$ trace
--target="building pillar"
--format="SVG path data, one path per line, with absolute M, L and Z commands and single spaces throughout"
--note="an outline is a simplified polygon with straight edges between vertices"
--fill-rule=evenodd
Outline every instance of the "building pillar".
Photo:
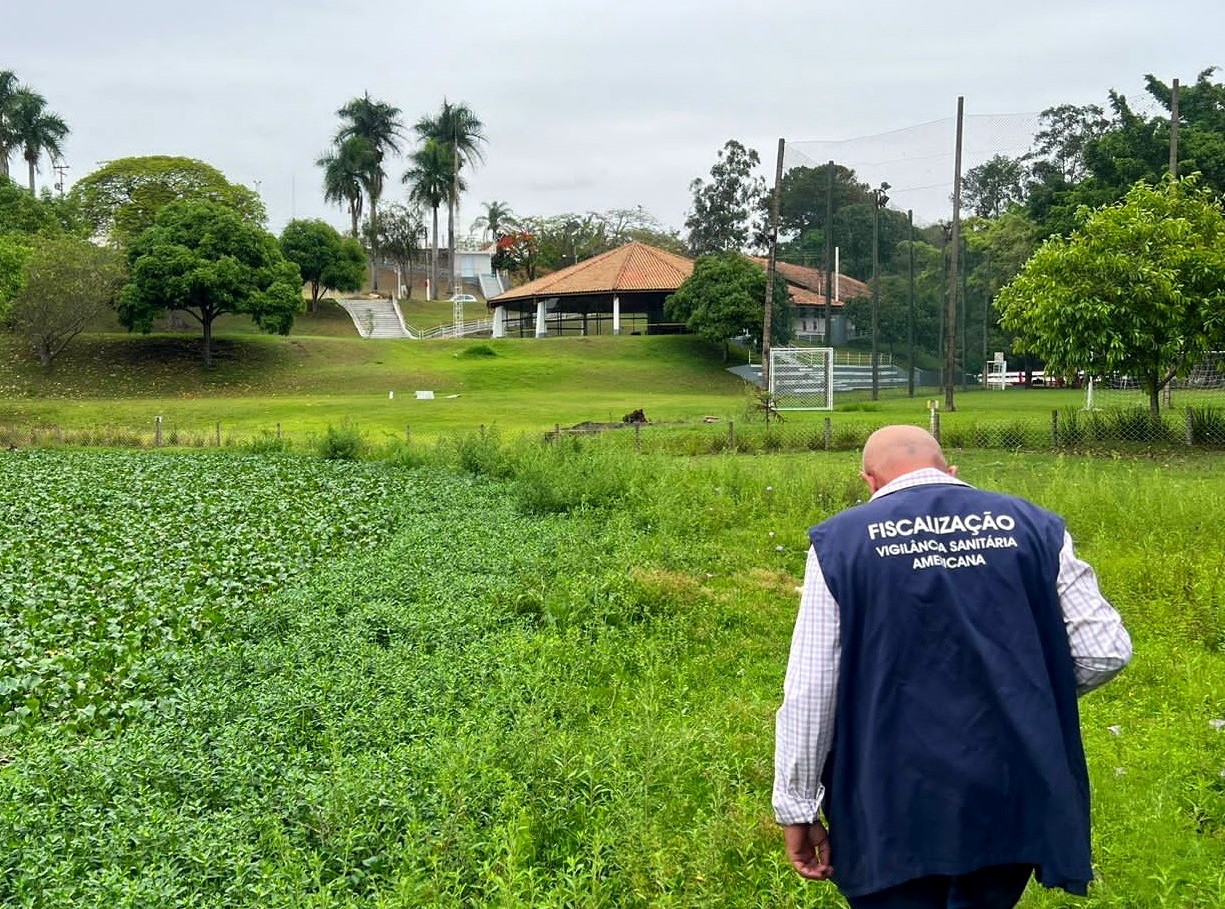
M 537 303 L 537 308 L 535 332 L 535 336 L 538 338 L 546 337 L 548 333 L 547 330 L 546 318 L 547 314 L 546 307 L 546 301 L 540 300 Z
M 504 338 L 506 335 L 506 311 L 504 305 L 499 305 L 495 307 L 493 314 L 492 338 Z
M 614 295 L 612 303 L 613 309 L 613 335 L 621 335 L 621 316 L 619 296 Z

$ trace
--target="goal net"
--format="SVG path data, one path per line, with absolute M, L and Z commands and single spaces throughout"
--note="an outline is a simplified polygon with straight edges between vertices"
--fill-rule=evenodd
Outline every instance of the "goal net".
M 769 390 L 775 409 L 782 411 L 816 411 L 833 409 L 833 348 L 816 348 L 775 347 L 770 349 Z
M 1163 405 L 1175 407 L 1198 406 L 1225 407 L 1225 352 L 1215 351 L 1208 353 L 1191 369 L 1186 377 L 1174 379 L 1162 393 Z M 1133 407 L 1148 407 L 1148 397 L 1134 377 L 1116 374 L 1096 379 L 1088 385 L 1085 409 Z

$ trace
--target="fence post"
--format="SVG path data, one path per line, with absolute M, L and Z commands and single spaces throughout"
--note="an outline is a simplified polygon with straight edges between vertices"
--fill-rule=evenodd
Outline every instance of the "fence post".
M 1192 408 L 1187 406 L 1184 410 L 1184 418 L 1185 440 L 1187 446 L 1194 446 L 1194 430 Z
M 635 445 L 636 451 L 641 451 L 641 423 L 636 421 L 634 424 L 635 432 Z
M 480 438 L 484 441 L 486 434 L 486 428 L 485 424 L 479 424 L 479 430 Z
M 735 440 L 734 421 L 729 421 L 728 428 L 728 449 L 734 452 L 736 443 Z
M 221 447 L 221 425 L 219 421 L 215 425 L 215 439 L 216 447 Z
M 162 438 L 163 418 L 159 414 L 155 419 L 155 447 L 160 448 L 162 445 Z
M 931 416 L 932 435 L 939 444 L 941 440 L 941 416 L 939 411 L 933 409 Z
M 824 448 L 827 452 L 832 448 L 832 419 L 829 417 L 825 417 L 823 434 Z
M 1059 443 L 1058 418 L 1058 412 L 1056 409 L 1052 409 L 1051 414 L 1051 435 L 1052 445 L 1057 447 Z
M 406 424 L 405 435 L 406 443 L 410 445 L 412 440 L 411 433 L 411 424 Z
M 553 442 L 557 444 L 560 440 L 560 423 L 555 423 L 554 435 Z
M 280 422 L 278 421 L 276 425 L 276 438 L 279 442 L 282 437 L 282 427 Z

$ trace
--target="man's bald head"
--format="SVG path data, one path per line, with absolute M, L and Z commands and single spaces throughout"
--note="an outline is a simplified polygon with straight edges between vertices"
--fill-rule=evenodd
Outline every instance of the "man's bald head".
M 938 442 L 932 435 L 919 427 L 908 425 L 891 425 L 876 431 L 868 439 L 863 450 L 863 478 L 873 492 L 900 476 L 913 471 L 925 468 L 933 468 L 952 475 L 956 475 L 956 468 L 948 465 Z

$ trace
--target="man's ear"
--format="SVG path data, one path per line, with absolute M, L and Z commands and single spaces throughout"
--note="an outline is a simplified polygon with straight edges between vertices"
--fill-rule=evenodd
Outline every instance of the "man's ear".
M 956 465 L 949 465 L 946 470 L 947 474 L 953 477 L 957 476 L 958 469 Z
M 868 487 L 870 494 L 874 494 L 881 487 L 874 475 L 865 471 L 861 471 L 859 475 Z

